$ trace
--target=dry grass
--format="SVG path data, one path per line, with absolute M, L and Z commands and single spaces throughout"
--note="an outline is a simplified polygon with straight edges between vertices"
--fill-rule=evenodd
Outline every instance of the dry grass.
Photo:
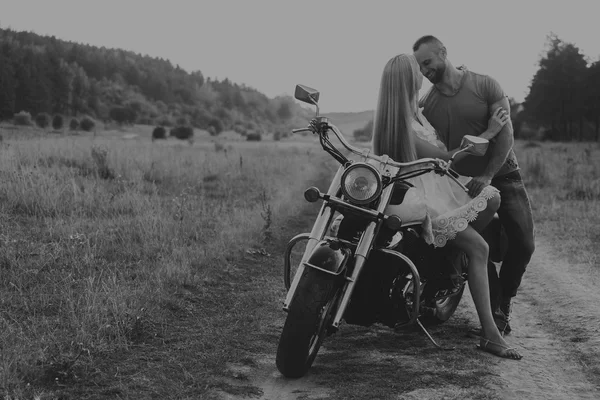
M 531 199 L 537 233 L 551 240 L 559 251 L 571 257 L 575 263 L 588 263 L 592 271 L 598 272 L 599 263 L 597 245 L 600 235 L 600 145 L 593 143 L 542 143 L 535 145 L 519 142 L 516 149 L 517 154 Z
M 217 152 L 213 144 L 150 143 L 149 138 L 131 141 L 99 135 L 94 139 L 85 136 L 39 137 L 28 135 L 26 140 L 4 140 L 0 145 L 0 369 L 0 391 L 16 398 L 49 398 L 51 392 L 69 399 L 70 387 L 80 387 L 80 398 L 90 385 L 106 385 L 111 364 L 138 346 L 168 342 L 194 333 L 197 347 L 206 347 L 196 359 L 199 383 L 228 356 L 231 350 L 213 348 L 231 330 L 252 322 L 248 312 L 261 294 L 248 295 L 248 285 L 264 271 L 246 272 L 238 266 L 250 249 L 264 249 L 285 219 L 297 212 L 307 180 L 317 174 L 310 143 L 297 146 L 290 143 L 245 145 Z M 172 322 L 185 317 L 195 319 L 186 332 L 175 327 Z M 127 397 L 127 384 L 114 381 L 112 385 Z M 191 313 L 193 302 L 201 302 Z
M 279 307 L 283 291 L 280 266 L 281 245 L 312 223 L 315 211 L 303 215 L 302 190 L 323 175 L 323 155 L 307 137 L 300 144 L 289 141 L 255 143 L 199 140 L 192 146 L 172 140 L 151 144 L 148 135 L 126 140 L 117 135 L 43 137 L 27 131 L 18 141 L 11 133 L 0 144 L 0 389 L 9 398 L 198 398 L 225 383 L 218 376 L 228 375 L 226 364 L 231 362 L 252 365 L 254 354 L 273 354 L 283 315 Z M 600 150 L 596 145 L 518 142 L 517 153 L 531 197 L 538 232 L 554 241 L 557 247 L 592 267 L 598 266 L 595 244 L 599 240 Z M 478 380 L 466 369 L 467 385 Z M 458 378 L 450 373 L 441 379 L 445 382 Z M 248 395 L 257 389 L 249 385 Z

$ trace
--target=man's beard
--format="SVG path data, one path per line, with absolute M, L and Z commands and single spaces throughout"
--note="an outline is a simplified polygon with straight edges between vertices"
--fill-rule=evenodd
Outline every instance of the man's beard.
M 443 79 L 443 78 L 445 71 L 445 65 L 443 65 L 438 68 L 435 71 L 433 75 L 430 79 L 428 78 L 433 85 L 440 83 Z

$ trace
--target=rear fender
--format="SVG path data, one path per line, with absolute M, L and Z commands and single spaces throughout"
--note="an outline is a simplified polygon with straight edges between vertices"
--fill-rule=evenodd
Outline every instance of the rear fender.
M 340 242 L 336 240 L 329 239 L 320 241 L 315 247 L 308 259 L 304 264 L 305 266 L 336 276 L 340 275 L 344 271 L 351 256 L 351 251 Z

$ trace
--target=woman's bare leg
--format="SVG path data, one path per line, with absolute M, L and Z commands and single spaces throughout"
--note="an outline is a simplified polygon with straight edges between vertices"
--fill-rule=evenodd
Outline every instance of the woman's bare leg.
M 487 226 L 492 220 L 500 205 L 501 200 L 499 192 L 497 193 L 490 199 L 488 199 L 486 208 L 478 214 L 477 219 L 470 224 L 477 232 L 481 233 Z
M 510 348 L 498 330 L 493 318 L 490 306 L 490 298 L 487 271 L 488 247 L 485 241 L 473 227 L 469 226 L 466 230 L 458 233 L 456 237 L 451 243 L 459 248 L 467 254 L 469 262 L 468 267 L 468 281 L 470 290 L 478 315 L 482 328 L 481 346 L 486 347 L 488 351 L 499 356 L 509 358 L 520 359 L 521 355 L 515 350 Z

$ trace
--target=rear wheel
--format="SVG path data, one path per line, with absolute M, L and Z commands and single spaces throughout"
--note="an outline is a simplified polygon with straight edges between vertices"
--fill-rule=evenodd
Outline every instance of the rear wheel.
M 424 318 L 422 322 L 432 325 L 440 324 L 447 321 L 455 312 L 461 300 L 464 291 L 465 285 L 463 284 L 457 291 L 448 297 L 438 300 L 434 301 L 433 309 L 435 310 L 433 315 L 429 315 Z
M 288 314 L 281 335 L 277 351 L 276 362 L 277 368 L 285 377 L 294 378 L 302 377 L 312 365 L 320 347 L 324 340 L 336 309 L 340 291 L 339 278 L 307 267 L 304 271 L 292 301 L 289 307 Z

